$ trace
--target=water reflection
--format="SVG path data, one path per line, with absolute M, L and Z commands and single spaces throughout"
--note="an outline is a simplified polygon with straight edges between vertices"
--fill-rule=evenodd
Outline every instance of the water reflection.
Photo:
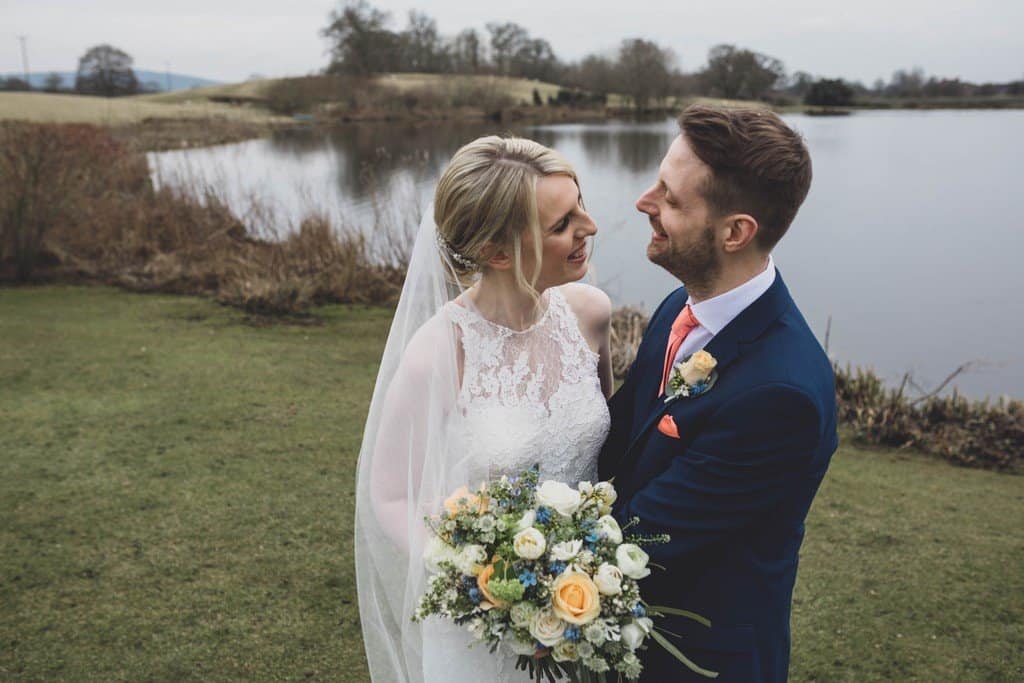
M 911 369 L 923 384 L 934 385 L 961 362 L 980 357 L 988 364 L 958 381 L 972 395 L 1024 395 L 1024 307 L 1019 293 L 1024 281 L 1016 256 L 1024 250 L 1024 234 L 1007 218 L 1024 213 L 1024 199 L 1016 189 L 1024 147 L 1024 111 L 995 112 L 874 112 L 836 119 L 789 116 L 789 122 L 804 133 L 814 159 L 815 177 L 809 198 L 790 231 L 776 251 L 776 261 L 814 331 L 823 339 L 828 319 L 833 318 L 832 349 L 839 359 L 873 366 L 893 381 Z M 481 135 L 508 132 L 530 137 L 559 150 L 577 168 L 587 207 L 600 228 L 593 263 L 597 280 L 617 302 L 639 304 L 650 310 L 678 283 L 646 261 L 644 253 L 650 227 L 632 203 L 656 178 L 658 164 L 678 130 L 672 121 L 645 123 L 614 123 L 505 127 L 492 124 L 355 124 L 329 132 L 290 132 L 271 138 L 201 150 L 151 155 L 152 166 L 169 181 L 176 170 L 209 179 L 243 215 L 247 196 L 276 204 L 277 215 L 294 221 L 312 208 L 354 225 L 372 225 L 381 207 L 424 207 L 432 196 L 437 177 L 455 149 Z

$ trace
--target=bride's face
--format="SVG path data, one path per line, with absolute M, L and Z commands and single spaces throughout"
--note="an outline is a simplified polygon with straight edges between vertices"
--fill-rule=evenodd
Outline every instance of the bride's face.
M 537 287 L 539 291 L 581 279 L 587 272 L 589 255 L 587 238 L 597 233 L 596 225 L 583 207 L 580 191 L 573 179 L 566 175 L 556 174 L 539 178 L 536 187 L 536 198 L 541 229 L 542 257 Z M 523 271 L 529 279 L 535 268 L 533 236 L 527 233 L 523 240 Z

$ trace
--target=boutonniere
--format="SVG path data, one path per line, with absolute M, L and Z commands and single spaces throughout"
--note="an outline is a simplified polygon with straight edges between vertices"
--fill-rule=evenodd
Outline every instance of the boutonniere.
M 688 398 L 695 397 L 707 392 L 714 384 L 718 376 L 715 370 L 718 361 L 708 352 L 701 350 L 685 358 L 674 366 L 670 374 L 667 390 L 665 404 L 677 398 Z

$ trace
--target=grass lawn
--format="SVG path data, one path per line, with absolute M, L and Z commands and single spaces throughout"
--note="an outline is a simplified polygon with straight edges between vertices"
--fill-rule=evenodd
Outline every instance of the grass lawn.
M 213 102 L 205 98 L 190 99 L 184 98 L 168 101 L 153 100 L 141 97 L 104 98 L 100 97 L 29 92 L 2 92 L 0 96 L 0 120 L 26 120 L 41 123 L 85 123 L 99 125 L 120 125 L 141 123 L 149 119 L 225 119 L 244 122 L 264 122 L 278 119 L 269 115 L 265 110 L 235 106 Z
M 340 306 L 321 308 L 322 326 L 260 326 L 246 323 L 241 313 L 200 299 L 127 293 L 107 288 L 49 286 L 0 290 L 0 519 L 0 680 L 65 681 L 365 680 L 354 591 L 351 538 L 354 468 L 364 417 L 390 312 Z M 793 681 L 1011 681 L 1024 677 L 1024 478 L 961 469 L 911 454 L 867 451 L 842 447 L 811 513 L 794 607 Z

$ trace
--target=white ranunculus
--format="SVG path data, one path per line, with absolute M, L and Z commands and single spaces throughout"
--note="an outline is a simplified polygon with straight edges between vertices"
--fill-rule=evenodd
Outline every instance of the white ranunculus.
M 536 499 L 539 504 L 552 508 L 563 516 L 570 516 L 578 509 L 581 503 L 581 495 L 579 491 L 571 488 L 567 484 L 548 479 L 536 489 Z
M 597 483 L 594 487 L 595 492 L 600 496 L 603 502 L 609 509 L 617 499 L 617 493 L 613 485 L 609 482 L 606 481 Z
M 555 560 L 564 561 L 568 561 L 577 556 L 582 549 L 583 541 L 579 539 L 561 542 L 552 545 L 550 552 L 550 557 Z
M 643 642 L 647 636 L 647 632 L 637 622 L 632 622 L 623 626 L 621 630 L 621 639 L 624 645 L 631 651 L 635 651 Z
M 565 662 L 576 661 L 579 657 L 576 644 L 570 641 L 564 640 L 554 647 L 552 654 L 554 661 L 559 662 Z
M 481 565 L 486 561 L 486 552 L 483 546 L 474 544 L 470 544 L 463 547 L 459 552 L 455 559 L 454 563 L 461 573 L 468 575 L 477 575 L 482 569 Z
M 531 620 L 534 615 L 539 609 L 533 604 L 525 601 L 514 604 L 509 611 L 510 622 L 517 628 L 528 628 Z
M 515 529 L 516 532 L 521 532 L 528 528 L 533 526 L 536 520 L 536 511 L 531 509 L 524 513 L 516 524 Z
M 578 655 L 582 658 L 587 658 L 593 656 L 594 652 L 594 646 L 589 643 L 585 641 L 581 641 L 576 643 L 576 647 Z
M 635 579 L 640 579 L 644 578 L 650 574 L 650 570 L 647 566 L 649 558 L 648 554 L 635 544 L 624 543 L 617 548 L 616 553 L 616 561 L 618 566 L 622 571 L 625 576 Z
M 605 515 L 597 520 L 595 529 L 597 533 L 603 535 L 611 542 L 617 545 L 623 543 L 623 535 L 620 527 L 615 518 L 609 515 Z
M 592 493 L 594 489 L 594 487 L 592 483 L 588 481 L 580 481 L 577 486 L 577 488 L 581 494 L 581 495 L 586 496 Z
M 435 574 L 441 571 L 440 564 L 443 562 L 455 562 L 456 558 L 456 553 L 455 549 L 438 536 L 433 535 L 427 543 L 423 552 L 423 557 L 425 566 L 430 573 Z
M 525 641 L 515 637 L 511 637 L 505 641 L 508 648 L 513 654 L 523 656 L 530 656 L 534 655 L 536 651 L 536 647 L 534 641 Z
M 599 592 L 604 595 L 610 596 L 619 595 L 622 591 L 621 585 L 623 578 L 623 573 L 617 566 L 607 563 L 602 563 L 594 577 L 594 582 L 598 588 Z
M 531 635 L 539 642 L 548 647 L 553 647 L 563 640 L 563 635 L 567 624 L 555 614 L 553 610 L 548 607 L 537 612 L 531 619 L 529 630 Z
M 524 559 L 533 560 L 538 558 L 544 553 L 546 546 L 546 541 L 544 535 L 534 527 L 530 527 L 518 533 L 513 538 L 513 548 L 515 553 L 520 557 Z

